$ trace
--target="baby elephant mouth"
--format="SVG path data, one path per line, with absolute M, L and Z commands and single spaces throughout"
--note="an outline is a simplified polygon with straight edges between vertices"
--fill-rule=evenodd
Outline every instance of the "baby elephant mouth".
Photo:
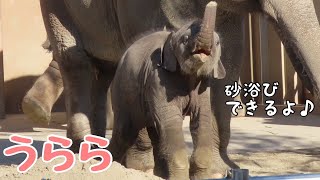
M 196 50 L 193 54 L 204 54 L 208 56 L 212 53 L 211 52 L 209 49 L 200 49 Z
M 201 49 L 200 49 L 196 50 L 196 51 L 192 53 L 192 55 L 197 62 L 201 63 L 205 63 L 207 59 L 207 57 L 211 55 L 211 50 Z

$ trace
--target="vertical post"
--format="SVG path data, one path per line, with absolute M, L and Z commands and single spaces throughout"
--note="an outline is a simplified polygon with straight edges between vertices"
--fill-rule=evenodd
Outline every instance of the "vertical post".
M 250 40 L 251 36 L 250 31 L 251 26 L 250 25 L 250 16 L 248 13 L 245 17 L 244 24 L 243 22 L 244 34 L 244 46 L 245 46 L 244 50 L 243 65 L 241 74 L 240 78 L 242 83 L 247 83 L 252 81 L 251 76 L 252 76 L 251 74 L 252 68 L 251 70 L 250 53 Z
M 267 71 L 265 78 L 264 76 L 264 81 L 269 83 L 271 84 L 274 82 L 279 82 L 279 84 L 278 89 L 276 93 L 271 99 L 275 101 L 275 103 L 281 105 L 284 103 L 285 89 L 286 82 L 284 77 L 283 74 L 285 66 L 284 62 L 283 53 L 281 45 L 281 41 L 277 33 L 274 28 L 274 27 L 271 23 L 266 21 L 267 35 L 267 39 L 264 41 L 267 41 L 267 47 L 266 52 L 268 56 L 265 60 L 268 65 L 265 71 Z M 270 98 L 265 97 L 266 100 Z
M 5 117 L 5 102 L 4 97 L 5 99 L 4 90 L 4 75 L 3 60 L 3 56 L 2 39 L 2 0 L 0 0 L 0 119 L 4 119 Z
M 251 33 L 251 26 L 250 21 L 251 19 L 251 15 L 248 13 L 245 18 L 245 20 L 243 24 L 244 26 L 244 48 L 244 53 L 242 70 L 240 76 L 240 82 L 243 83 L 249 83 L 253 81 L 252 76 L 251 56 L 251 38 L 252 40 Z M 248 97 L 244 97 L 242 92 L 241 97 L 241 99 L 239 98 L 237 98 L 243 101 L 241 102 L 244 103 L 245 103 L 249 101 L 251 99 Z M 240 85 L 243 86 L 243 85 L 244 84 Z
M 252 64 L 253 80 L 254 82 L 263 83 L 263 70 L 265 67 L 263 63 L 266 61 L 264 60 L 267 56 L 266 50 L 267 48 L 265 44 L 262 42 L 266 42 L 265 40 L 267 39 L 266 34 L 266 26 L 264 21 L 260 14 L 252 14 L 250 24 L 251 22 L 251 34 L 252 38 L 250 43 L 251 45 L 251 60 Z M 263 94 L 262 96 L 260 92 L 260 96 L 255 101 L 259 104 L 264 104 L 263 101 Z
M 303 93 L 303 89 L 301 80 L 298 77 L 297 73 L 294 68 L 284 48 L 283 43 L 281 46 L 283 57 L 285 63 L 283 75 L 285 78 L 285 86 L 284 90 L 285 100 L 288 100 L 297 104 L 304 104 Z

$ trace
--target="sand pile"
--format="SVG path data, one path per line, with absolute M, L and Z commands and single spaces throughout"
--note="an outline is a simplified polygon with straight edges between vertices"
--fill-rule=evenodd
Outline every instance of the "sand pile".
M 62 162 L 62 160 L 58 158 L 52 162 L 47 164 L 40 159 L 39 158 L 37 162 L 28 172 L 24 174 L 20 174 L 17 170 L 17 165 L 7 166 L 0 166 L 0 179 L 28 179 L 32 180 L 39 179 L 37 180 L 44 179 L 48 179 L 53 180 L 57 179 L 84 180 L 96 180 L 100 179 L 121 180 L 160 180 L 161 178 L 155 176 L 150 173 L 145 173 L 135 170 L 131 169 L 127 169 L 118 163 L 114 162 L 110 168 L 107 171 L 95 174 L 89 172 L 89 167 L 98 163 L 95 159 L 87 163 L 82 163 L 77 161 L 73 169 L 65 173 L 57 174 L 52 171 L 53 166 Z
M 257 176 L 284 175 L 289 174 L 312 173 L 320 173 L 320 149 L 307 149 L 305 150 L 299 150 L 271 152 L 248 153 L 240 154 L 231 154 L 230 157 L 242 168 L 250 170 L 250 176 Z M 38 160 L 35 166 L 27 173 L 23 175 L 18 173 L 16 167 L 18 166 L 8 166 L 0 165 L 0 179 L 43 179 L 41 178 L 56 180 L 54 179 L 89 180 L 107 179 L 114 180 L 159 180 L 160 178 L 155 176 L 150 173 L 144 173 L 136 170 L 128 169 L 115 162 L 106 172 L 95 174 L 90 173 L 89 168 L 92 165 L 97 163 L 98 161 L 93 160 L 84 164 L 78 161 L 76 163 L 75 167 L 69 172 L 61 174 L 55 174 L 52 170 L 52 166 L 61 163 L 62 159 L 58 159 L 48 164 L 43 163 L 42 160 Z

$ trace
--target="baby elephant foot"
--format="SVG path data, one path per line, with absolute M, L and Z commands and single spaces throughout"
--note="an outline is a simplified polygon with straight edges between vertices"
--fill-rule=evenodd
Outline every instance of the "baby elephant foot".
M 223 161 L 218 153 L 213 153 L 212 149 L 208 148 L 198 148 L 193 154 L 190 160 L 190 179 L 196 180 L 205 179 L 218 179 L 226 177 L 228 172 L 229 168 Z
M 217 158 L 216 160 L 215 158 L 213 165 L 214 163 L 214 166 L 212 170 L 212 178 L 225 178 L 231 175 L 230 174 L 231 167 L 228 166 L 221 158 Z
M 150 170 L 153 170 L 155 165 L 154 164 L 153 147 L 146 128 L 142 128 L 144 129 L 140 130 L 137 138 L 134 144 L 130 147 L 126 153 L 126 156 L 124 160 L 124 165 L 128 168 L 130 168 L 146 172 Z
M 155 157 L 155 162 L 154 175 L 158 176 L 164 179 L 182 180 L 189 179 L 189 164 L 188 155 L 186 151 L 187 150 L 179 150 L 163 159 L 158 157 Z
M 190 179 L 194 180 L 209 179 L 221 179 L 226 177 L 229 176 L 230 170 L 230 168 L 228 166 L 224 165 L 217 165 L 217 166 L 209 170 L 205 170 L 203 169 L 202 171 L 194 172 L 190 173 Z M 216 164 L 218 163 L 213 163 Z
M 146 149 L 130 148 L 127 153 L 126 155 L 124 165 L 128 168 L 139 170 L 145 172 L 152 170 L 153 170 L 154 166 L 154 163 L 153 150 L 151 146 L 150 148 Z

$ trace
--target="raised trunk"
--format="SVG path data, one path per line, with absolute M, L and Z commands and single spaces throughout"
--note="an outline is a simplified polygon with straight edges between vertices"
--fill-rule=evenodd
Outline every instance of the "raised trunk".
M 216 17 L 217 4 L 214 2 L 210 2 L 206 7 L 200 31 L 198 36 L 196 40 L 196 51 L 200 50 L 204 50 L 206 54 L 206 52 L 210 53 L 212 48 L 212 44 L 214 41 L 214 33 Z
M 293 62 L 301 61 L 301 64 L 296 64 L 296 69 L 300 67 L 302 70 L 300 71 L 305 71 L 308 77 L 302 77 L 302 81 L 304 79 L 307 84 L 309 80 L 313 85 L 313 90 L 317 98 L 319 98 L 320 73 L 319 69 L 320 65 L 320 31 L 319 20 L 317 16 L 317 12 L 319 15 L 319 3 L 313 3 L 316 1 L 310 0 L 260 0 L 261 5 L 262 9 L 270 18 L 274 23 L 279 33 L 280 37 L 284 44 L 289 55 Z

